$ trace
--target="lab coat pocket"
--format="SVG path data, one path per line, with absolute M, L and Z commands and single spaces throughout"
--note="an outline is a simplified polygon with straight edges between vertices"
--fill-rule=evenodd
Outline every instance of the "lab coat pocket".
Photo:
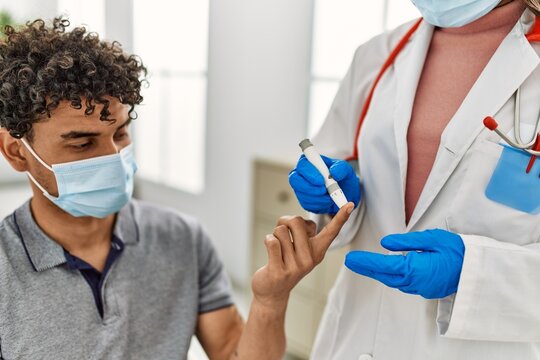
M 459 188 L 450 207 L 446 222 L 449 230 L 460 234 L 485 236 L 500 241 L 522 245 L 538 242 L 540 235 L 540 214 L 530 213 L 509 205 L 512 196 L 517 196 L 521 198 L 529 193 L 532 199 L 540 190 L 540 180 L 536 176 L 537 183 L 533 182 L 511 184 L 525 172 L 526 164 L 510 164 L 514 159 L 514 155 L 503 151 L 504 147 L 497 143 L 486 140 L 479 140 L 470 148 L 468 158 L 463 165 L 467 167 Z M 515 166 L 521 173 L 511 175 L 505 173 Z M 519 189 L 519 194 L 514 193 Z
M 504 149 L 488 185 L 486 189 L 486 197 L 500 204 L 508 206 L 514 209 L 535 215 L 540 214 L 540 162 L 537 161 L 528 174 L 525 170 L 529 163 L 531 157 L 528 153 L 506 146 L 501 145 Z

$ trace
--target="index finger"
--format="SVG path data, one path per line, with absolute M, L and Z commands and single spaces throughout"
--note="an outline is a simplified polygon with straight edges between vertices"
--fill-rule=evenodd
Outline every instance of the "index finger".
M 322 258 L 330 246 L 333 241 L 338 235 L 340 231 L 349 218 L 351 213 L 354 208 L 354 204 L 350 202 L 348 204 L 342 207 L 339 211 L 327 225 L 316 235 L 311 239 L 314 253 L 315 256 Z

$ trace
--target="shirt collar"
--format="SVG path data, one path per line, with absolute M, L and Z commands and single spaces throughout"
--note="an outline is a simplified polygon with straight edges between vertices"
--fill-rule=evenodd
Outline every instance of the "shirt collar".
M 138 224 L 136 220 L 136 208 L 133 201 L 131 201 L 120 210 L 117 216 L 116 223 L 114 228 L 113 233 L 117 238 L 121 240 L 123 244 L 128 245 L 133 245 L 139 242 L 139 228 Z
M 28 201 L 13 213 L 13 221 L 18 232 L 27 255 L 35 271 L 40 272 L 53 268 L 66 263 L 66 259 L 64 249 L 57 243 L 46 235 L 37 224 L 33 218 L 30 206 L 30 201 Z M 132 202 L 131 202 L 119 211 L 113 233 L 126 245 L 132 245 L 138 243 L 138 226 L 134 214 L 134 207 Z

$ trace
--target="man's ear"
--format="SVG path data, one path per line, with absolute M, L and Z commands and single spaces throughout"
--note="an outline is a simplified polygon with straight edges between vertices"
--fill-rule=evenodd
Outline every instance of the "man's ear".
M 3 128 L 0 128 L 0 151 L 8 162 L 16 171 L 20 172 L 24 172 L 28 170 L 28 163 L 25 154 L 24 150 L 21 148 L 24 146 L 21 141 L 11 136 L 7 130 Z

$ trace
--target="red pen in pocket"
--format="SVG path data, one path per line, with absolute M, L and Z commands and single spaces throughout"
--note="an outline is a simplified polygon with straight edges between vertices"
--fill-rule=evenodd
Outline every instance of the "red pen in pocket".
M 535 155 L 531 155 L 531 159 L 530 160 L 527 168 L 526 171 L 527 175 L 531 171 L 534 164 L 536 160 L 536 156 Z M 540 151 L 540 134 L 538 134 L 537 137 L 536 142 L 534 146 L 534 151 Z

